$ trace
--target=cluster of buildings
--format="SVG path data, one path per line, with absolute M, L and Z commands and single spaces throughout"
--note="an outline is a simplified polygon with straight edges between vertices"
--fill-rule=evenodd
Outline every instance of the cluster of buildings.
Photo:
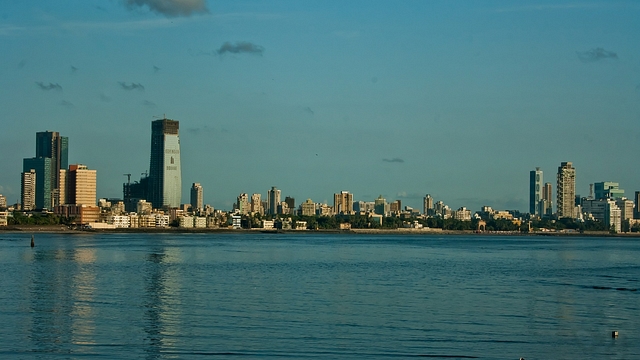
M 216 210 L 203 202 L 203 188 L 200 183 L 192 183 L 189 204 L 183 204 L 181 197 L 182 186 L 180 153 L 179 122 L 165 118 L 152 121 L 150 159 L 149 168 L 138 181 L 131 181 L 131 174 L 126 174 L 127 182 L 123 184 L 123 199 L 96 199 L 97 171 L 82 164 L 68 164 L 69 139 L 53 131 L 36 132 L 36 149 L 34 157 L 23 159 L 20 202 L 9 209 L 26 212 L 44 211 L 72 219 L 74 223 L 93 227 L 134 228 L 178 226 L 188 228 L 241 227 L 243 219 L 252 218 L 265 228 L 274 227 L 274 220 L 286 222 L 291 215 L 304 216 L 367 215 L 372 221 L 382 223 L 382 217 L 427 218 L 431 217 L 464 221 L 486 218 L 520 221 L 528 219 L 556 219 L 593 220 L 602 222 L 608 227 L 620 232 L 623 221 L 638 224 L 640 216 L 640 192 L 636 191 L 634 200 L 627 199 L 618 183 L 604 182 L 591 184 L 588 198 L 576 194 L 576 170 L 571 162 L 561 162 L 556 175 L 555 213 L 551 182 L 544 182 L 543 172 L 539 167 L 530 172 L 530 200 L 529 213 L 523 216 L 517 211 L 497 211 L 485 206 L 475 214 L 465 207 L 455 210 L 427 194 L 423 199 L 423 213 L 408 206 L 402 207 L 401 199 L 389 202 L 381 196 L 371 201 L 355 201 L 352 192 L 342 191 L 334 194 L 333 204 L 317 203 L 309 199 L 296 206 L 295 198 L 287 196 L 282 201 L 282 191 L 275 187 L 268 188 L 266 199 L 259 193 L 239 195 L 231 212 Z M 0 195 L 0 226 L 7 224 L 6 198 Z M 292 228 L 306 228 L 306 223 L 291 224 Z
M 566 218 L 582 221 L 587 220 L 594 220 L 604 223 L 606 227 L 620 233 L 623 222 L 628 221 L 631 226 L 640 224 L 640 191 L 636 191 L 633 200 L 626 198 L 624 190 L 619 188 L 619 183 L 613 182 L 599 182 L 590 184 L 589 197 L 582 197 L 576 193 L 576 170 L 571 162 L 562 162 L 556 173 L 556 214 L 553 213 L 552 186 L 550 182 L 543 183 L 543 171 L 538 168 L 530 172 L 530 203 L 529 210 L 530 216 L 540 218 L 555 218 L 559 219 Z

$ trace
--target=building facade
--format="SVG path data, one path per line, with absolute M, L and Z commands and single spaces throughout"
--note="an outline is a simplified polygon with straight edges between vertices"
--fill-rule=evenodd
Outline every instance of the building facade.
M 575 214 L 575 181 L 576 171 L 571 162 L 562 162 L 560 167 L 558 167 L 557 180 L 557 202 L 556 200 L 557 208 L 557 218 L 575 218 L 577 214 Z
M 204 209 L 203 196 L 203 188 L 200 183 L 193 183 L 191 188 L 190 197 L 190 203 L 192 208 L 192 212 L 199 212 Z
M 86 165 L 76 164 L 69 166 L 69 170 L 67 172 L 66 182 L 67 186 L 66 197 L 67 198 L 65 203 L 79 205 L 96 205 L 97 173 L 97 171 L 88 169 Z
M 21 199 L 22 209 L 25 211 L 30 211 L 36 209 L 36 173 L 34 169 L 27 172 L 23 172 L 21 175 Z
M 347 191 L 342 191 L 339 193 L 334 193 L 334 206 L 333 210 L 334 214 L 353 214 L 353 195 Z
M 281 200 L 281 190 L 277 189 L 275 186 L 268 190 L 267 197 L 267 213 L 271 215 L 273 215 L 277 213 L 278 209 L 278 205 L 280 204 Z
M 181 202 L 181 172 L 180 151 L 179 128 L 179 121 L 164 119 L 152 121 L 151 147 L 149 176 L 149 200 L 153 205 L 154 208 L 176 208 L 180 206 Z
M 40 209 L 52 209 L 53 202 L 52 201 L 52 195 L 53 187 L 51 181 L 51 158 L 43 157 L 37 157 L 35 158 L 23 159 L 23 174 L 34 170 L 35 174 L 35 184 L 36 188 L 35 195 L 35 208 Z
M 36 158 L 42 157 L 51 159 L 50 172 L 49 174 L 51 187 L 51 206 L 56 206 L 65 202 L 61 199 L 60 194 L 62 187 L 60 175 L 61 170 L 67 169 L 68 163 L 68 137 L 62 137 L 58 132 L 48 131 L 36 133 Z
M 539 216 L 543 215 L 540 212 L 540 203 L 543 198 L 543 173 L 538 166 L 535 170 L 530 171 L 530 194 L 529 213 L 533 215 Z
M 423 199 L 423 214 L 428 216 L 432 216 L 433 214 L 434 204 L 432 196 L 430 194 L 426 194 L 426 195 Z

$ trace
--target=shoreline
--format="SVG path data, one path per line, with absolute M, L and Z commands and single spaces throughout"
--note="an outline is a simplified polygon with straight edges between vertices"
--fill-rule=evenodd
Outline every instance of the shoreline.
M 92 229 L 76 230 L 60 225 L 40 225 L 15 226 L 0 227 L 0 233 L 44 233 L 67 234 L 123 234 L 132 233 L 169 234 L 173 233 L 178 234 L 232 233 L 237 234 L 253 234 L 257 233 L 268 234 L 336 234 L 369 235 L 444 235 L 448 236 L 455 235 L 501 236 L 530 236 L 601 237 L 634 238 L 640 238 L 640 233 L 624 233 L 612 234 L 608 232 L 577 232 L 573 231 L 565 232 L 534 232 L 530 233 L 514 232 L 479 232 L 468 230 L 416 229 L 407 228 L 395 229 L 359 229 L 341 230 L 337 229 L 313 230 L 267 230 L 259 228 L 249 229 L 207 228 L 130 228 L 108 229 Z

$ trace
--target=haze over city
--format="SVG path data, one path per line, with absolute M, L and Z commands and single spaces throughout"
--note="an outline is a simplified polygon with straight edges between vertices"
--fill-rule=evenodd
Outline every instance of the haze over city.
M 187 202 L 191 182 L 203 184 L 206 203 L 229 210 L 239 193 L 264 193 L 275 185 L 287 196 L 331 203 L 333 194 L 347 189 L 358 200 L 372 201 L 379 195 L 419 209 L 426 192 L 455 208 L 463 205 L 476 211 L 482 204 L 504 209 L 528 210 L 529 171 L 539 166 L 551 183 L 561 161 L 572 161 L 576 169 L 576 194 L 587 195 L 590 182 L 615 181 L 630 194 L 640 188 L 635 156 L 640 149 L 640 21 L 640 5 L 636 2 L 518 2 L 334 1 L 309 2 L 186 1 L 35 1 L 4 4 L 0 12 L 1 85 L 0 191 L 11 203 L 19 199 L 22 159 L 34 156 L 34 133 L 50 129 L 69 137 L 69 162 L 84 164 L 98 171 L 98 197 L 122 198 L 123 174 L 132 173 L 132 179 L 149 170 L 150 122 L 165 116 L 180 121 L 183 202 Z

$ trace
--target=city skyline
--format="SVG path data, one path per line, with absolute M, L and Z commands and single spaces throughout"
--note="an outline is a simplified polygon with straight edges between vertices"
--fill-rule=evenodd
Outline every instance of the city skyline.
M 181 120 L 182 183 L 200 182 L 205 190 L 204 203 L 230 210 L 238 194 L 262 192 L 276 184 L 284 196 L 331 203 L 333 194 L 345 188 L 359 200 L 373 200 L 379 195 L 420 210 L 426 192 L 455 208 L 479 209 L 482 205 L 525 211 L 528 207 L 527 173 L 539 165 L 549 180 L 560 161 L 572 161 L 579 170 L 575 193 L 587 196 L 590 182 L 615 181 L 628 190 L 640 189 L 640 178 L 631 166 L 640 147 L 640 52 L 638 48 L 640 5 L 632 1 L 588 3 L 525 1 L 516 4 L 500 1 L 459 4 L 447 2 L 375 2 L 267 3 L 202 1 L 205 11 L 167 13 L 147 6 L 123 6 L 123 2 L 71 1 L 56 5 L 40 0 L 5 4 L 0 25 L 3 80 L 0 125 L 11 130 L 0 133 L 0 152 L 7 154 L 0 163 L 0 191 L 12 203 L 20 199 L 20 159 L 33 156 L 32 133 L 51 128 L 70 138 L 69 160 L 99 170 L 98 197 L 122 197 L 123 174 L 138 174 L 149 170 L 149 121 L 165 116 Z M 617 134 L 604 136 L 603 126 L 621 130 Z M 182 200 L 189 199 L 189 186 L 181 186 Z

